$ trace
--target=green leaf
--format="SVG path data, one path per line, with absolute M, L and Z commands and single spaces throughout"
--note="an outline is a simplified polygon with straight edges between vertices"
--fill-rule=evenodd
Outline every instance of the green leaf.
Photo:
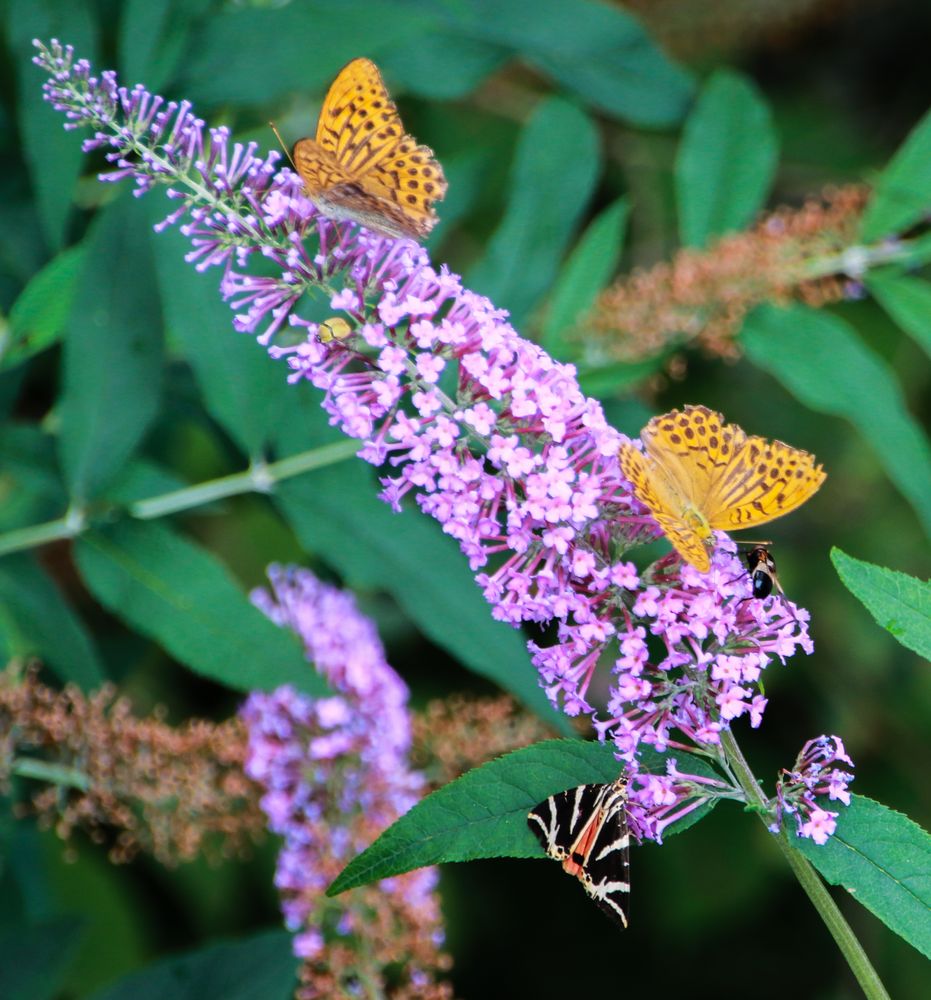
M 127 193 L 99 213 L 86 240 L 86 258 L 68 321 L 68 328 L 64 346 L 60 450 L 65 477 L 73 497 L 82 502 L 99 494 L 135 450 L 159 410 L 162 320 L 149 239 L 147 208 Z
M 202 21 L 193 32 L 176 83 L 176 90 L 202 106 L 263 106 L 295 91 L 303 94 L 324 91 L 344 64 L 362 54 L 374 58 L 410 37 L 421 37 L 424 28 L 436 23 L 432 16 L 394 4 L 389 8 L 379 0 L 341 0 L 337 3 L 292 4 L 272 7 L 226 5 Z M 308 121 L 305 134 L 313 134 L 313 123 Z M 268 54 L 274 52 L 274 68 L 270 67 Z
M 33 277 L 13 304 L 9 319 L 9 341 L 0 353 L 0 367 L 13 367 L 57 342 L 63 334 L 85 262 L 85 252 L 82 245 L 76 245 L 60 253 Z
M 565 356 L 568 347 L 565 335 L 591 307 L 597 295 L 607 284 L 615 272 L 621 252 L 629 210 L 627 198 L 621 198 L 604 210 L 592 221 L 564 264 L 552 291 L 544 323 L 542 344 L 549 353 L 559 357 Z
M 427 637 L 475 672 L 495 682 L 552 725 L 564 732 L 569 731 L 568 720 L 553 709 L 540 685 L 520 631 L 492 619 L 490 606 L 484 599 L 457 544 L 434 521 L 415 508 L 396 513 L 377 497 L 378 488 L 369 469 L 359 460 L 350 460 L 280 484 L 272 496 L 306 549 L 321 554 L 353 589 L 382 588 L 389 592 Z M 286 421 L 290 427 L 301 427 L 297 421 Z
M 863 279 L 867 288 L 897 325 L 917 342 L 931 358 L 931 283 L 918 278 L 899 274 L 890 269 L 868 272 Z
M 66 497 L 61 483 L 55 451 L 55 441 L 51 434 L 44 433 L 37 425 L 9 422 L 0 428 L 0 530 L 4 531 L 35 524 L 60 515 L 66 508 Z
M 180 341 L 184 355 L 191 366 L 204 396 L 208 410 L 248 455 L 261 455 L 270 432 L 281 420 L 283 400 L 288 388 L 281 363 L 273 361 L 253 336 L 236 332 L 233 326 L 234 313 L 218 293 L 219 274 L 216 268 L 202 274 L 183 259 L 191 245 L 175 226 L 153 237 L 157 272 L 168 332 Z M 164 202 L 154 204 L 153 222 L 165 214 Z
M 72 917 L 59 917 L 41 923 L 26 925 L 20 924 L 0 927 L 0 981 L 3 985 L 3 1000 L 49 1000 L 60 995 L 60 990 L 86 929 L 85 921 Z
M 485 256 L 469 274 L 466 284 L 510 311 L 513 322 L 519 329 L 527 315 L 551 286 L 568 243 L 593 191 L 599 169 L 598 136 L 593 122 L 582 110 L 556 97 L 544 101 L 532 115 L 521 135 L 512 172 L 506 214 L 490 242 Z
M 620 393 L 629 391 L 635 386 L 662 370 L 665 360 L 665 355 L 658 355 L 643 361 L 629 362 L 613 362 L 603 365 L 586 368 L 580 366 L 578 376 L 579 384 L 585 394 L 599 398 L 615 396 Z
M 294 989 L 298 961 L 292 953 L 291 936 L 283 931 L 265 931 L 248 938 L 216 944 L 181 956 L 165 959 L 126 977 L 113 986 L 95 994 L 93 1000 L 200 1000 L 290 1000 Z
M 183 54 L 193 22 L 209 8 L 211 0 L 123 0 L 119 25 L 119 72 L 121 81 L 128 84 L 142 80 L 150 92 L 162 91 L 170 80 Z
M 844 585 L 865 605 L 879 625 L 887 630 L 902 644 L 926 659 L 931 661 L 931 584 L 906 574 L 853 558 L 836 547 L 831 550 L 831 559 Z
M 75 184 L 84 165 L 84 154 L 74 133 L 63 129 L 63 116 L 44 100 L 42 86 L 46 74 L 30 61 L 35 53 L 31 40 L 38 38 L 47 41 L 54 37 L 73 45 L 80 56 L 94 60 L 97 48 L 97 33 L 90 6 L 70 0 L 13 0 L 8 4 L 7 24 L 10 40 L 10 69 L 16 72 L 18 87 L 18 124 L 26 160 L 30 173 L 42 229 L 47 246 L 54 252 L 63 246 L 72 209 Z
M 845 888 L 890 928 L 927 957 L 931 958 L 931 836 L 907 817 L 865 797 L 853 796 L 850 806 L 840 809 L 836 832 L 822 847 L 802 837 L 793 842 L 828 882 Z
M 430 31 L 429 45 L 420 33 L 404 39 L 397 45 L 386 50 L 379 59 L 379 65 L 385 76 L 399 85 L 401 89 L 434 100 L 456 100 L 466 97 L 480 85 L 484 79 L 500 68 L 509 59 L 509 53 L 503 49 L 480 40 L 441 30 Z
M 680 237 L 683 245 L 702 248 L 713 238 L 745 227 L 762 207 L 770 190 L 778 160 L 778 142 L 768 106 L 755 85 L 745 77 L 730 70 L 719 70 L 710 77 L 686 123 L 675 166 L 676 195 L 678 204 Z
M 0 632 L 6 636 L 8 649 L 17 656 L 35 655 L 41 658 L 63 682 L 71 682 L 88 692 L 100 686 L 106 675 L 89 634 L 81 621 L 71 609 L 56 586 L 31 555 L 17 554 L 0 559 Z
M 834 315 L 800 306 L 785 309 L 767 305 L 756 308 L 747 318 L 740 339 L 750 359 L 779 379 L 801 402 L 813 410 L 847 418 L 872 447 L 887 475 L 914 507 L 927 532 L 931 533 L 931 449 L 918 424 L 906 408 L 900 387 L 887 365 L 862 342 L 848 324 Z
M 874 183 L 872 196 L 865 210 L 860 227 L 860 240 L 868 243 L 904 231 L 924 216 L 931 206 L 931 111 L 929 111 L 914 128 Z
M 443 12 L 448 27 L 456 33 L 481 38 L 509 48 L 594 107 L 638 125 L 662 128 L 678 123 L 684 113 L 694 85 L 689 75 L 665 56 L 635 19 L 616 6 L 579 0 L 568 5 L 564 0 L 509 0 L 508 4 L 492 0 L 471 0 L 466 4 L 447 4 Z M 428 2 L 422 6 L 438 13 L 438 5 Z
M 527 824 L 527 812 L 550 795 L 586 783 L 615 781 L 623 767 L 615 758 L 613 745 L 592 741 L 563 739 L 544 741 L 505 755 L 472 770 L 427 796 L 399 819 L 344 869 L 326 892 L 331 896 L 363 884 L 432 864 L 500 857 L 533 858 L 545 855 Z M 708 767 L 693 757 L 679 753 L 675 755 L 681 769 L 710 775 Z M 650 767 L 659 769 L 657 754 Z
M 75 556 L 85 582 L 101 603 L 130 625 L 156 641 L 173 656 L 196 672 L 238 691 L 269 690 L 285 683 L 314 695 L 326 693 L 326 684 L 307 662 L 294 634 L 273 624 L 250 603 L 225 566 L 205 550 L 158 523 L 120 522 L 104 530 L 88 532 L 76 541 Z

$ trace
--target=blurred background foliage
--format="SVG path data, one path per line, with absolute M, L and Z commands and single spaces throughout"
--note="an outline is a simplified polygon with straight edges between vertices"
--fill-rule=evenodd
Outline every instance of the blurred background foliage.
M 686 307 L 701 318 L 716 294 L 745 300 L 721 344 L 701 344 L 648 311 L 636 329 L 655 323 L 659 346 L 634 350 L 590 319 L 595 294 L 612 282 L 650 274 L 655 286 L 627 285 L 625 305 L 654 293 L 656 309 L 672 300 L 655 269 L 685 246 L 711 254 L 722 233 L 752 230 L 763 210 L 799 208 L 846 184 L 872 184 L 931 104 L 931 8 L 920 0 L 728 0 L 607 3 L 555 0 L 217 2 L 213 0 L 4 0 L 2 10 L 0 237 L 0 532 L 62 517 L 71 491 L 109 461 L 119 475 L 93 496 L 98 510 L 244 470 L 252 457 L 288 455 L 333 440 L 308 386 L 284 391 L 280 368 L 232 328 L 215 282 L 180 264 L 185 242 L 175 233 L 147 235 L 168 205 L 159 191 L 134 204 L 94 178 L 96 168 L 41 97 L 42 74 L 30 64 L 32 37 L 58 37 L 124 82 L 192 101 L 204 120 L 270 147 L 269 117 L 290 142 L 311 132 L 326 85 L 348 59 L 364 54 L 378 61 L 410 131 L 437 151 L 450 183 L 429 251 L 512 314 L 519 330 L 573 363 L 620 430 L 633 435 L 651 415 L 688 402 L 708 404 L 747 429 L 815 452 L 830 476 L 812 502 L 771 529 L 782 582 L 791 598 L 812 611 L 815 654 L 770 670 L 766 726 L 742 741 L 757 774 L 771 778 L 811 735 L 840 733 L 857 765 L 856 789 L 928 825 L 930 681 L 926 666 L 877 626 L 836 578 L 829 548 L 926 578 L 931 500 L 928 445 L 930 296 L 923 278 L 921 230 L 931 194 L 886 177 L 887 218 L 858 225 L 857 207 L 842 207 L 838 234 L 812 252 L 818 262 L 858 244 L 890 247 L 884 237 L 905 236 L 917 247 L 906 268 L 835 266 L 813 296 L 782 275 L 755 296 L 707 281 Z M 621 939 L 570 880 L 540 863 L 484 862 L 444 869 L 443 890 L 457 996 L 633 995 L 760 996 L 848 997 L 858 992 L 822 926 L 757 825 L 722 807 L 680 839 L 634 852 L 632 929 Z M 146 858 L 114 868 L 100 846 L 74 841 L 66 854 L 53 834 L 14 819 L 15 803 L 5 798 L 1 819 L 0 966 L 4 997 L 181 996 L 179 982 L 213 983 L 201 996 L 280 996 L 289 961 L 271 880 L 274 844 L 267 842 L 251 862 L 162 868 Z M 419 703 L 454 690 L 490 691 L 496 679 L 538 705 L 522 643 L 488 621 L 465 568 L 428 523 L 378 507 L 372 471 L 351 460 L 289 481 L 273 499 L 249 494 L 202 507 L 174 520 L 188 560 L 209 559 L 202 586 L 249 591 L 272 560 L 305 563 L 353 588 Z M 168 642 L 172 615 L 156 607 L 132 615 L 108 605 L 99 549 L 85 538 L 0 557 L 0 651 L 44 660 L 47 680 L 116 681 L 143 712 L 164 703 L 169 719 L 228 717 L 242 696 L 227 675 Z M 102 368 L 114 376 L 113 421 L 130 402 L 118 385 L 129 322 L 150 329 L 146 375 L 133 390 L 145 433 L 132 459 L 68 444 L 68 408 Z M 931 981 L 926 962 L 853 901 L 840 902 L 894 997 L 926 997 Z M 191 948 L 209 949 L 195 962 L 112 983 L 144 966 Z M 267 681 L 299 669 L 291 649 L 282 651 Z M 106 316 L 95 340 L 80 331 L 101 302 Z M 106 273 L 113 254 L 123 262 L 118 297 Z M 928 138 L 908 181 L 931 169 Z M 237 970 L 223 987 L 203 970 Z M 224 951 L 221 939 L 246 935 L 249 943 Z M 159 548 L 155 534 L 132 542 Z

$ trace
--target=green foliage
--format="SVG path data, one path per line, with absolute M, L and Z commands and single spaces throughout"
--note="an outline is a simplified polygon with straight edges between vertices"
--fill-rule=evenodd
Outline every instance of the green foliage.
M 98 30 L 87 5 L 73 3 L 68 0 L 13 0 L 5 6 L 11 51 L 16 55 L 9 63 L 16 71 L 19 94 L 17 112 L 30 179 L 35 193 L 37 213 L 47 249 L 54 252 L 64 246 L 68 223 L 73 210 L 74 186 L 83 167 L 84 155 L 72 136 L 62 129 L 58 114 L 44 101 L 31 60 L 33 54 L 32 41 L 36 37 L 68 39 L 91 59 L 96 58 Z
M 554 357 L 562 358 L 569 348 L 565 336 L 593 304 L 597 295 L 606 285 L 615 272 L 623 244 L 623 237 L 629 213 L 628 199 L 620 199 L 599 214 L 590 224 L 565 262 L 553 287 L 543 326 L 541 343 Z
M 83 921 L 73 917 L 57 917 L 42 922 L 0 926 L 0 975 L 6 1000 L 52 1000 L 59 995 L 70 964 L 73 960 L 84 933 Z
M 9 342 L 0 359 L 0 366 L 9 367 L 17 365 L 57 342 L 63 334 L 72 305 L 74 295 L 85 264 L 84 246 L 76 245 L 60 253 L 32 278 L 14 304 L 10 314 Z
M 574 229 L 588 203 L 597 178 L 599 163 L 596 128 L 584 111 L 564 101 L 552 99 L 542 104 L 527 124 L 520 139 L 512 172 L 506 215 L 491 240 L 481 262 L 467 276 L 468 285 L 509 310 L 516 324 L 522 324 L 528 313 L 550 287 Z
M 162 320 L 152 255 L 147 239 L 141 239 L 148 217 L 144 205 L 126 193 L 98 216 L 87 238 L 84 264 L 68 321 L 63 363 L 62 428 L 60 443 L 63 472 L 72 497 L 80 502 L 95 497 L 110 483 L 140 443 L 157 414 L 160 401 Z M 100 261 L 119 261 L 119 267 L 100 267 Z
M 676 189 L 681 240 L 684 245 L 701 248 L 715 237 L 744 228 L 762 207 L 772 184 L 778 157 L 778 143 L 768 106 L 755 86 L 743 76 L 729 71 L 718 71 L 710 77 L 685 125 L 675 167 Z
M 931 534 L 931 508 L 926 501 L 931 494 L 931 447 L 917 422 L 907 411 L 898 382 L 884 362 L 859 340 L 850 325 L 837 317 L 803 307 L 784 309 L 762 305 L 749 316 L 740 338 L 751 360 L 777 377 L 802 403 L 814 410 L 848 419 L 871 446 L 890 479 L 911 502 L 927 533 Z
M 901 814 L 865 797 L 852 795 L 850 807 L 841 807 L 836 832 L 822 847 L 806 839 L 794 840 L 794 846 L 802 852 L 829 883 L 842 886 L 889 927 L 927 957 L 931 958 L 931 922 L 927 919 L 931 905 L 931 836 L 918 825 Z
M 551 794 L 589 783 L 603 783 L 615 780 L 622 769 L 610 744 L 581 740 L 550 740 L 509 753 L 464 774 L 420 801 L 345 868 L 327 891 L 332 896 L 361 885 L 427 865 L 500 857 L 528 858 L 545 856 L 539 843 L 527 825 L 528 812 Z M 689 754 L 678 754 L 679 765 L 696 773 L 714 773 Z M 658 757 L 650 759 L 658 771 Z M 704 814 L 699 811 L 687 825 Z
M 183 357 L 189 363 L 201 389 L 208 411 L 246 454 L 260 456 L 283 417 L 286 396 L 281 391 L 281 378 L 277 367 L 252 337 L 230 335 L 230 308 L 217 293 L 216 273 L 201 274 L 184 261 L 188 241 L 174 227 L 153 237 L 156 269 L 167 331 L 179 341 Z M 148 205 L 153 223 L 164 205 Z
M 22 553 L 0 561 L 0 636 L 6 658 L 36 656 L 45 661 L 62 681 L 74 683 L 87 692 L 96 688 L 104 681 L 104 671 L 90 634 L 41 565 L 32 556 Z M 50 620 L 55 622 L 54 628 L 49 627 Z
M 867 288 L 894 321 L 920 345 L 927 355 L 931 356 L 931 283 L 923 279 L 879 269 L 867 275 L 865 281 Z
M 867 608 L 877 622 L 905 646 L 927 659 L 931 660 L 931 584 L 899 572 L 858 560 L 835 548 L 830 556 L 843 583 Z
M 217 558 L 158 523 L 119 523 L 81 536 L 76 545 L 76 560 L 89 587 L 103 604 L 144 634 L 156 639 L 165 649 L 193 670 L 238 691 L 269 690 L 284 683 L 316 695 L 327 692 L 324 683 L 308 666 L 292 633 L 278 628 L 253 607 Z
M 293 994 L 297 962 L 292 953 L 290 935 L 283 931 L 272 931 L 258 934 L 246 939 L 217 944 L 159 962 L 124 978 L 113 986 L 94 994 L 93 1000 L 163 1000 L 167 997 L 177 1000 L 288 1000 Z
M 871 242 L 903 231 L 927 214 L 931 200 L 928 193 L 931 188 L 931 113 L 928 113 L 914 128 L 902 146 L 874 182 L 874 191 L 860 228 L 860 237 L 865 242 Z

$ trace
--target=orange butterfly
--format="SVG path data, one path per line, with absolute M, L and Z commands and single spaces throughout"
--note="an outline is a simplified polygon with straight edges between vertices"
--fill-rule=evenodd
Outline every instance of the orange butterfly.
M 445 176 L 432 151 L 407 134 L 375 63 L 365 58 L 358 58 L 345 65 L 332 84 L 321 107 L 315 138 L 300 139 L 293 148 L 293 162 L 312 200 L 324 214 L 333 219 L 355 221 L 383 236 L 424 239 L 438 221 L 432 205 L 443 198 L 448 187 Z
M 619 457 L 622 474 L 632 486 L 635 495 L 657 521 L 682 559 L 706 573 L 711 563 L 705 543 L 715 529 L 730 530 L 763 524 L 789 513 L 815 494 L 827 475 L 811 454 L 778 441 L 747 435 L 737 424 L 726 424 L 721 414 L 702 406 L 691 405 L 651 419 L 641 432 L 644 453 L 628 443 L 621 445 Z

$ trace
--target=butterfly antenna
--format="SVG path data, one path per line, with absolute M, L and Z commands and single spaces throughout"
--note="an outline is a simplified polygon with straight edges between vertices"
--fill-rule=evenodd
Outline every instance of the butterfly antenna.
M 288 148 L 285 144 L 278 129 L 273 121 L 269 121 L 269 125 L 295 171 L 298 172 L 296 165 Z

